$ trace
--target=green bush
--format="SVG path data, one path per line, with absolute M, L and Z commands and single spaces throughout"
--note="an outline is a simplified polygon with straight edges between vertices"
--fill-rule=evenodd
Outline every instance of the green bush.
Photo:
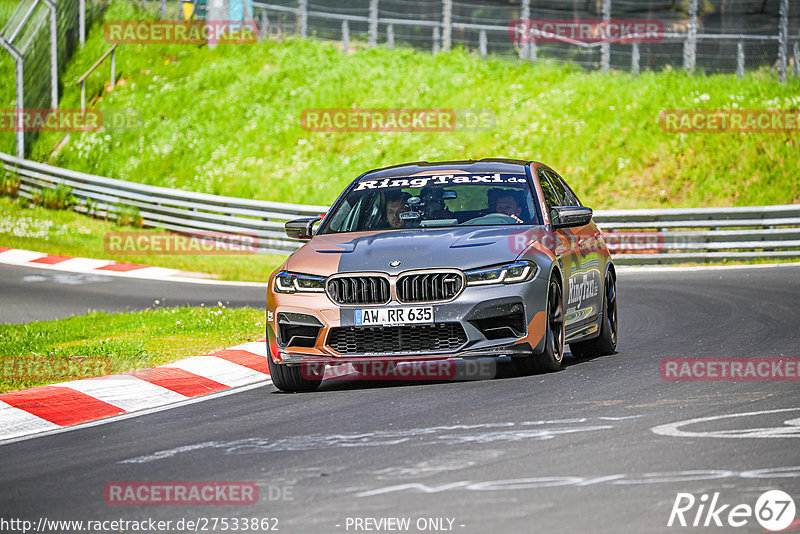
M 19 190 L 20 181 L 18 176 L 10 173 L 0 166 L 0 194 L 7 196 L 16 197 Z
M 32 200 L 33 203 L 49 209 L 69 209 L 75 205 L 76 201 L 71 188 L 62 184 L 58 184 L 55 188 L 44 188 L 33 195 Z
M 138 207 L 119 204 L 116 207 L 116 224 L 120 226 L 142 227 L 144 222 L 139 210 Z

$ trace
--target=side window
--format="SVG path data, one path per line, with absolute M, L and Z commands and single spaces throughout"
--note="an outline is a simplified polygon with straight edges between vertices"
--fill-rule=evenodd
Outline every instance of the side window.
M 544 171 L 540 169 L 538 173 L 539 177 L 539 181 L 543 192 L 545 202 L 548 208 L 548 210 L 561 204 L 553 186 L 548 179 Z
M 580 206 L 582 205 L 577 197 L 560 176 L 551 171 L 545 171 L 552 182 L 559 195 L 563 200 L 562 205 L 565 206 Z

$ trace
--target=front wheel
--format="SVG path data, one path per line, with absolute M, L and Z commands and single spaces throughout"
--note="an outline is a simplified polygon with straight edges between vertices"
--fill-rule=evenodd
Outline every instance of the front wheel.
M 298 365 L 278 364 L 274 363 L 270 354 L 267 355 L 268 364 L 273 384 L 279 389 L 286 392 L 307 392 L 315 390 L 321 383 L 325 367 L 325 363 L 302 363 Z
M 551 280 L 549 284 L 546 311 L 546 320 L 545 343 L 544 349 L 539 353 L 534 353 L 526 357 L 518 357 L 512 359 L 516 372 L 521 375 L 537 374 L 557 371 L 561 369 L 564 350 L 564 321 L 561 288 L 557 282 Z
M 614 277 L 610 271 L 606 275 L 605 284 L 604 307 L 600 333 L 598 337 L 585 341 L 570 344 L 570 350 L 573 356 L 578 357 L 585 357 L 610 355 L 615 353 L 617 343 L 618 331 L 617 297 Z

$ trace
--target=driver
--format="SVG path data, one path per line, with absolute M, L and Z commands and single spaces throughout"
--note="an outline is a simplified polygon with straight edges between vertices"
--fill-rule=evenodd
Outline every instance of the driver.
M 385 199 L 386 219 L 390 228 L 405 228 L 405 221 L 400 218 L 400 213 L 406 211 L 406 203 L 411 194 L 400 191 L 393 191 L 386 193 Z
M 522 213 L 522 209 L 519 205 L 517 200 L 514 194 L 510 192 L 501 192 L 495 199 L 494 208 L 494 212 L 510 216 L 520 223 L 524 222 L 520 217 Z

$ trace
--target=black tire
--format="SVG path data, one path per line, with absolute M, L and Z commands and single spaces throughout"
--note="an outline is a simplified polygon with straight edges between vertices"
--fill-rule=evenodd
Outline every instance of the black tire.
M 286 392 L 307 392 L 314 391 L 320 384 L 324 373 L 325 365 L 321 363 L 300 364 L 298 365 L 278 364 L 274 363 L 268 349 L 268 364 L 273 384 L 279 389 Z
M 610 270 L 606 276 L 604 287 L 604 294 L 603 315 L 600 330 L 598 337 L 585 341 L 570 344 L 570 350 L 573 356 L 578 357 L 588 357 L 610 355 L 615 353 L 616 349 L 618 333 L 617 297 L 614 277 Z
M 539 353 L 533 353 L 526 357 L 516 357 L 511 359 L 517 374 L 522 375 L 538 374 L 557 371 L 561 369 L 564 350 L 564 321 L 562 295 L 561 287 L 556 281 L 551 280 L 548 287 L 548 294 L 546 310 L 546 320 L 545 343 L 544 349 Z

